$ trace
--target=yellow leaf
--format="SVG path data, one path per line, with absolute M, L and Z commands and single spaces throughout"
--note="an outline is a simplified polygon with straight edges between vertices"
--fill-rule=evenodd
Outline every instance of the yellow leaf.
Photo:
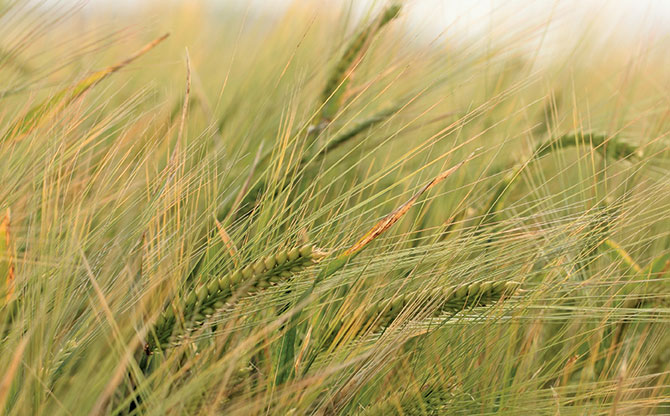
M 10 211 L 8 208 L 6 213 L 0 220 L 0 278 L 4 285 L 1 292 L 7 301 L 8 301 L 13 293 L 15 273 L 14 269 L 12 243 L 10 231 Z

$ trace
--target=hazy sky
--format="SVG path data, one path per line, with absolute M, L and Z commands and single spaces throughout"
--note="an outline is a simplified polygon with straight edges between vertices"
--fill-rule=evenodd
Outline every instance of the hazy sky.
M 508 37 L 515 42 L 514 36 L 522 36 L 528 32 L 527 46 L 551 54 L 552 46 L 564 46 L 575 42 L 586 30 L 591 36 L 627 40 L 640 44 L 670 36 L 670 0 L 404 0 L 403 18 L 408 28 L 408 33 L 418 40 L 430 42 L 439 39 L 457 40 L 462 37 L 481 39 L 504 39 Z M 180 0 L 189 2 L 201 2 L 213 6 L 235 6 L 239 9 L 249 7 L 260 12 L 281 14 L 291 3 L 310 3 L 319 5 L 348 4 L 361 11 L 368 9 L 371 4 L 377 5 L 389 3 L 385 0 Z M 48 0 L 56 3 L 61 2 L 86 1 L 91 9 L 100 5 L 123 9 L 142 6 L 148 3 L 163 4 L 179 0 Z M 569 39 L 572 32 L 576 38 Z
M 475 32 L 486 29 L 492 16 L 500 15 L 509 18 L 510 14 L 521 21 L 525 21 L 546 19 L 550 15 L 568 20 L 587 16 L 603 20 L 603 24 L 596 29 L 604 32 L 625 30 L 649 30 L 670 33 L 670 0 L 405 0 L 405 10 L 412 18 L 427 25 L 442 27 L 449 26 L 462 31 Z M 296 2 L 323 4 L 344 2 L 363 8 L 372 3 L 379 4 L 384 2 L 377 0 L 199 0 L 215 5 L 234 5 L 243 7 L 249 5 L 254 8 L 280 13 L 290 4 Z M 91 8 L 100 4 L 116 7 L 134 7 L 153 0 L 85 0 Z M 69 0 L 52 0 L 56 2 Z

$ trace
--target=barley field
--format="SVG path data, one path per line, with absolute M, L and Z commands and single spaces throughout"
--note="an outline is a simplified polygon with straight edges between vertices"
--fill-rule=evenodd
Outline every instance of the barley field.
M 0 415 L 670 415 L 670 35 L 598 28 L 604 20 L 571 18 L 560 0 L 548 21 L 511 19 L 521 5 L 500 11 L 509 17 L 472 36 L 455 36 L 449 25 L 430 31 L 412 18 L 421 1 L 331 2 L 304 0 L 289 2 L 280 11 L 245 0 L 140 2 L 133 7 L 105 4 L 91 8 L 77 1 L 0 0 Z

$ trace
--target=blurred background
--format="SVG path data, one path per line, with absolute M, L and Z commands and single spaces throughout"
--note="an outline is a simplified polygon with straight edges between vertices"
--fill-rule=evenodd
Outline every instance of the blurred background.
M 525 1 L 477 0 L 467 1 L 445 0 L 409 0 L 404 2 L 404 27 L 409 39 L 422 44 L 437 45 L 472 44 L 478 40 L 481 48 L 492 48 L 502 44 L 512 45 L 517 50 L 520 46 L 538 63 L 546 62 L 548 57 L 555 57 L 556 53 L 575 50 L 586 39 L 606 45 L 619 45 L 620 49 L 647 49 L 652 45 L 661 43 L 670 36 L 670 2 L 661 0 L 617 0 L 611 1 L 549 0 Z M 95 25 L 107 25 L 119 28 L 133 23 L 133 16 L 141 16 L 136 23 L 143 27 L 152 26 L 146 19 L 148 15 L 155 18 L 154 27 L 173 13 L 198 14 L 201 19 L 222 15 L 239 16 L 232 24 L 246 23 L 248 28 L 256 19 L 280 21 L 294 10 L 300 9 L 313 14 L 329 9 L 337 15 L 348 17 L 352 25 L 383 5 L 382 1 L 372 0 L 195 0 L 191 1 L 169 0 L 45 0 L 44 5 L 79 9 L 77 15 L 80 20 L 102 15 L 103 21 L 95 19 Z
M 588 29 L 602 36 L 667 36 L 670 32 L 670 2 L 662 0 L 537 0 L 533 1 L 517 0 L 506 1 L 498 0 L 409 0 L 404 2 L 406 9 L 406 19 L 411 23 L 416 34 L 427 39 L 477 36 L 484 32 L 512 27 L 519 24 L 547 24 L 550 20 L 552 28 L 563 27 L 568 30 L 576 31 Z M 90 12 L 104 11 L 109 18 L 120 17 L 127 13 L 154 8 L 158 10 L 181 4 L 200 5 L 213 10 L 246 8 L 252 13 L 282 15 L 291 7 L 317 5 L 321 8 L 339 8 L 345 5 L 360 15 L 376 4 L 383 3 L 376 0 L 331 0 L 327 1 L 313 0 L 197 0 L 185 2 L 177 0 L 47 0 L 47 3 L 77 4 Z

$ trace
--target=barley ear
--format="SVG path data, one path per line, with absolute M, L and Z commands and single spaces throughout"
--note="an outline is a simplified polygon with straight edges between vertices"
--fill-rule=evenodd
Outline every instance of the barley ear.
M 243 288 L 246 289 L 246 294 L 251 294 L 260 291 L 318 263 L 321 259 L 325 257 L 326 253 L 310 244 L 306 244 L 301 247 L 297 247 L 260 258 L 241 269 L 224 276 L 212 280 L 192 291 L 187 295 L 183 304 L 183 309 L 187 327 L 195 328 L 227 303 L 233 295 Z M 166 348 L 170 345 L 169 341 L 173 334 L 176 323 L 173 310 L 169 307 L 158 317 L 153 329 L 154 336 L 150 340 L 146 349 L 147 353 L 151 353 L 158 347 Z
M 365 408 L 362 412 L 358 413 L 361 416 L 400 416 L 439 415 L 450 414 L 446 407 L 453 399 L 454 395 L 440 386 L 431 384 L 422 387 L 421 391 L 405 391 L 400 394 L 396 394 L 386 399 Z
M 64 346 L 55 354 L 48 370 L 48 375 L 47 375 L 50 388 L 53 388 L 55 383 L 62 373 L 63 370 L 72 359 L 75 358 L 75 353 L 80 344 L 75 340 L 73 339 L 66 342 Z
M 509 280 L 495 282 L 489 281 L 469 283 L 443 288 L 435 288 L 418 295 L 416 299 L 424 299 L 425 304 L 437 304 L 438 306 L 435 310 L 435 317 L 445 312 L 454 313 L 477 307 L 489 306 L 506 298 L 516 293 L 520 286 L 519 282 Z M 399 315 L 408 302 L 408 296 L 400 296 L 389 302 L 380 314 L 377 304 L 367 311 L 367 316 L 374 321 L 372 332 L 379 331 L 393 322 Z
M 348 81 L 358 62 L 364 54 L 367 49 L 372 38 L 383 27 L 391 21 L 396 18 L 400 11 L 400 5 L 395 4 L 389 7 L 380 14 L 377 19 L 359 33 L 351 42 L 348 46 L 327 80 L 325 87 L 322 93 L 322 99 L 323 105 L 321 115 L 321 120 L 331 120 L 335 115 L 339 109 L 342 100 L 347 87 Z
M 58 92 L 51 98 L 32 108 L 19 120 L 14 123 L 2 141 L 6 140 L 12 137 L 16 140 L 20 140 L 32 131 L 53 117 L 89 90 L 111 75 L 134 61 L 152 49 L 168 37 L 170 35 L 166 34 L 151 42 L 131 56 L 116 64 L 94 73 L 88 76 L 73 86 L 65 88 Z
M 626 159 L 642 156 L 642 151 L 636 146 L 623 140 L 615 135 L 613 136 L 605 133 L 587 132 L 571 132 L 549 140 L 539 145 L 534 152 L 534 157 L 537 158 L 544 156 L 557 149 L 572 147 L 582 144 L 590 146 L 604 157 L 615 159 Z

